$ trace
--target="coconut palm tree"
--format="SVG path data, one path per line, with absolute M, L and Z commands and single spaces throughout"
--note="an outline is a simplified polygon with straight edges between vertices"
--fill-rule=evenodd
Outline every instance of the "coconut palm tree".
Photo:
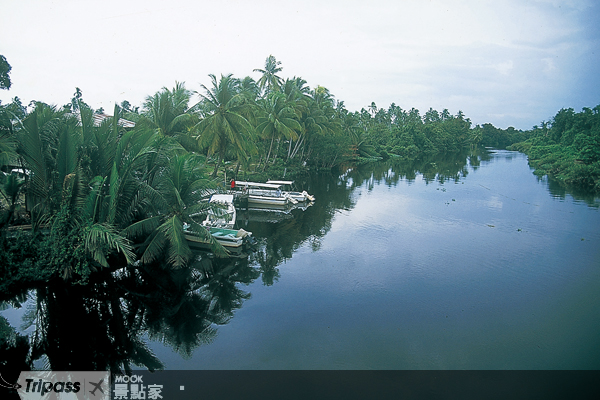
M 296 140 L 302 128 L 296 119 L 296 114 L 293 108 L 286 103 L 286 98 L 285 94 L 277 92 L 271 92 L 267 98 L 260 101 L 260 106 L 263 114 L 258 119 L 259 124 L 256 129 L 258 134 L 264 139 L 270 139 L 270 146 L 265 161 L 265 166 L 268 162 L 275 139 L 279 141 L 283 138 L 289 140 Z
M 339 121 L 335 117 L 336 113 L 333 105 L 334 100 L 328 89 L 318 85 L 318 87 L 309 92 L 308 103 L 302 114 L 300 121 L 302 128 L 300 137 L 291 153 L 291 158 L 295 157 L 301 149 L 304 155 L 308 158 L 312 150 L 311 146 L 314 138 L 325 135 L 338 133 L 341 128 Z
M 142 115 L 141 124 L 147 124 L 161 134 L 167 136 L 173 137 L 179 141 L 186 149 L 195 150 L 196 141 L 193 141 L 189 133 L 192 126 L 197 122 L 194 115 L 191 111 L 189 105 L 190 100 L 194 92 L 186 89 L 184 83 L 176 82 L 175 87 L 171 90 L 165 87 L 160 91 L 146 98 Z
M 255 147 L 252 141 L 254 134 L 254 129 L 248 120 L 252 113 L 252 107 L 246 100 L 245 96 L 240 92 L 238 82 L 231 74 L 223 76 L 218 81 L 215 75 L 210 74 L 212 85 L 210 89 L 203 85 L 206 94 L 201 94 L 205 116 L 195 127 L 199 146 L 208 149 L 208 157 L 215 153 L 218 158 L 212 176 L 216 177 L 218 169 L 229 148 L 233 148 L 240 158 L 246 159 Z
M 285 94 L 286 98 L 286 105 L 293 109 L 296 115 L 296 119 L 300 121 L 302 118 L 303 114 L 308 112 L 308 106 L 312 100 L 309 94 L 310 90 L 305 80 L 299 77 L 295 77 L 285 81 L 281 88 L 281 92 Z M 294 140 L 290 138 L 289 143 L 287 159 L 291 159 L 292 149 L 294 144 Z M 299 133 L 303 132 L 301 129 Z
M 4 111 L 0 105 L 0 167 L 1 167 L 9 163 L 10 160 L 16 155 L 15 151 L 16 143 L 13 132 L 11 119 L 8 113 Z
M 261 90 L 263 90 L 266 95 L 275 90 L 279 90 L 282 83 L 282 78 L 277 75 L 283 69 L 278 65 L 282 64 L 271 54 L 266 60 L 264 69 L 254 69 L 254 72 L 258 72 L 262 74 L 261 78 L 257 82 Z

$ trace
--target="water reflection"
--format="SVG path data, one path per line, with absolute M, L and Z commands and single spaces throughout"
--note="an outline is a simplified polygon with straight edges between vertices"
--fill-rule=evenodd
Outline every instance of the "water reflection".
M 475 169 L 479 167 L 482 161 L 490 161 L 493 155 L 487 149 L 475 149 L 473 150 L 465 150 L 461 152 L 438 155 L 428 155 L 412 160 L 399 160 L 391 159 L 385 163 L 366 164 L 349 170 L 341 176 L 350 180 L 352 188 L 360 187 L 364 185 L 371 190 L 374 184 L 384 183 L 389 186 L 396 186 L 400 181 L 413 182 L 420 175 L 427 184 L 434 182 L 444 183 L 448 181 L 458 182 L 469 174 L 469 167 Z
M 216 334 L 216 327 L 227 323 L 251 294 L 239 289 L 238 284 L 248 284 L 260 276 L 260 271 L 250 265 L 246 259 L 216 259 L 203 252 L 190 267 L 173 270 L 156 265 L 146 268 L 126 268 L 110 274 L 99 275 L 86 286 L 66 285 L 61 282 L 52 282 L 46 287 L 37 290 L 24 317 L 25 322 L 35 326 L 29 340 L 29 353 L 24 361 L 30 368 L 35 360 L 45 359 L 44 368 L 55 370 L 109 370 L 115 372 L 131 371 L 133 365 L 153 370 L 163 368 L 163 364 L 148 347 L 146 338 L 160 342 L 171 347 L 183 357 L 189 357 L 197 346 L 210 343 Z M 4 351 L 2 358 L 10 355 Z
M 259 265 L 263 283 L 270 286 L 278 280 L 280 273 L 277 267 L 291 257 L 298 248 L 306 244 L 314 251 L 318 250 L 322 239 L 331 228 L 331 222 L 336 212 L 341 209 L 348 210 L 354 207 L 354 201 L 352 195 L 354 188 L 347 185 L 346 178 L 331 174 L 324 174 L 314 176 L 302 182 L 296 181 L 297 186 L 314 195 L 317 200 L 309 207 L 292 209 L 289 213 L 290 217 L 277 219 L 261 217 L 261 212 L 257 210 L 250 210 L 241 213 L 242 228 L 252 232 L 258 243 L 256 252 L 250 255 L 249 259 L 250 263 Z
M 568 195 L 574 199 L 579 202 L 583 202 L 590 207 L 596 208 L 600 208 L 600 198 L 591 193 L 587 191 L 579 190 L 575 188 L 567 188 L 559 182 L 555 180 L 544 177 L 540 177 L 539 180 L 545 182 L 550 193 L 553 197 L 564 200 Z

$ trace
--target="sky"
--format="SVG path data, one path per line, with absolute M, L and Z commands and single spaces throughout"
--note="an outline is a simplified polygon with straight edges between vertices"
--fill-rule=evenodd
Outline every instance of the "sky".
M 551 119 L 561 108 L 593 108 L 600 103 L 600 2 L 593 0 L 454 0 L 450 1 L 404 0 L 310 0 L 306 1 L 236 0 L 102 0 L 0 0 L 0 52 L 12 67 L 10 90 L 0 90 L 0 101 L 5 104 L 18 96 L 25 105 L 33 100 L 59 105 L 68 104 L 78 86 L 90 107 L 108 110 L 125 100 L 136 106 L 164 87 L 173 88 L 177 82 L 184 82 L 187 89 L 203 93 L 203 85 L 210 86 L 209 74 L 231 74 L 239 78 L 249 76 L 257 80 L 268 56 L 274 55 L 283 69 L 279 75 L 283 78 L 302 77 L 310 87 L 323 86 L 350 111 L 358 111 L 374 102 L 378 108 L 388 108 L 391 103 L 408 110 L 415 107 L 423 114 L 430 108 L 455 114 L 461 111 L 475 124 L 490 123 L 499 128 L 513 127 L 525 130 Z

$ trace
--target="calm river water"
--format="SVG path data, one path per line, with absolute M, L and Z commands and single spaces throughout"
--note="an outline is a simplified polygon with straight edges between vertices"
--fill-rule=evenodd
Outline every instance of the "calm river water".
M 46 323 L 41 336 L 54 370 L 107 368 L 125 362 L 174 370 L 233 369 L 600 369 L 600 199 L 567 193 L 560 187 L 533 174 L 523 153 L 504 151 L 480 151 L 474 154 L 451 155 L 408 163 L 392 162 L 366 165 L 346 171 L 342 176 L 327 174 L 296 182 L 300 188 L 316 196 L 316 202 L 305 210 L 296 209 L 289 212 L 239 211 L 238 224 L 258 238 L 258 249 L 248 259 L 219 263 L 201 254 L 190 268 L 171 272 L 158 268 L 146 271 L 124 270 L 111 279 L 91 287 L 50 288 L 38 294 L 38 320 Z M 17 328 L 22 309 L 1 312 Z M 81 337 L 93 338 L 88 348 L 82 347 Z M 144 340 L 157 357 L 153 359 L 144 349 Z
M 261 277 L 235 286 L 242 292 L 240 303 L 227 324 L 219 326 L 210 344 L 194 348 L 186 359 L 155 340 L 150 346 L 168 369 L 600 369 L 600 216 L 598 199 L 575 197 L 533 174 L 523 153 L 504 151 L 492 151 L 464 157 L 453 156 L 410 164 L 378 164 L 351 170 L 340 177 L 318 177 L 299 184 L 316 196 L 316 203 L 304 211 L 295 209 L 287 219 L 267 218 L 263 215 L 241 214 L 241 225 L 260 239 L 259 252 L 250 259 L 249 266 L 261 271 Z

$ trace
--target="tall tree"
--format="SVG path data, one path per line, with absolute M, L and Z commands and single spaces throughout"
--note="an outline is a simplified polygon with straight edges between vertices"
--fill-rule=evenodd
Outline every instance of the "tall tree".
M 268 153 L 265 160 L 265 166 L 268 162 L 272 149 L 274 141 L 284 138 L 291 141 L 298 138 L 298 133 L 301 129 L 301 126 L 295 118 L 296 114 L 293 108 L 286 103 L 286 98 L 285 94 L 277 92 L 271 92 L 266 99 L 263 99 L 260 103 L 262 114 L 258 120 L 259 124 L 256 129 L 258 134 L 264 139 L 270 139 L 270 144 Z
M 237 80 L 233 78 L 231 74 L 223 76 L 218 81 L 215 75 L 211 74 L 212 88 L 202 85 L 206 93 L 200 95 L 204 104 L 203 108 L 206 113 L 205 117 L 196 125 L 197 139 L 200 146 L 208 149 L 208 156 L 216 154 L 218 158 L 212 176 L 216 177 L 219 168 L 229 148 L 233 148 L 235 152 L 239 154 L 241 158 L 247 158 L 254 146 L 252 140 L 254 129 L 247 118 L 252 114 L 252 108 L 245 100 L 244 95 L 240 92 Z
M 282 83 L 282 78 L 277 75 L 283 69 L 278 66 L 282 64 L 271 54 L 266 60 L 264 69 L 254 69 L 254 72 L 259 72 L 262 74 L 261 78 L 257 82 L 261 90 L 264 90 L 266 95 L 274 90 L 279 90 Z
M 186 148 L 190 150 L 195 150 L 189 147 L 195 144 L 192 140 L 189 132 L 195 121 L 194 115 L 190 110 L 189 103 L 193 92 L 185 88 L 185 84 L 177 81 L 175 87 L 171 90 L 165 87 L 160 91 L 156 93 L 152 96 L 148 96 L 144 104 L 144 110 L 142 114 L 146 118 L 140 123 L 147 123 L 163 135 L 173 137 L 181 143 Z

